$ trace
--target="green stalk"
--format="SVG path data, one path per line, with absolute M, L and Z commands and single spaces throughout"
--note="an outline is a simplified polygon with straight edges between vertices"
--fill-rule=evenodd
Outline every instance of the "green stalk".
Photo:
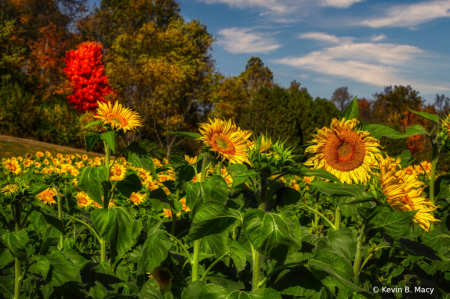
M 259 198 L 260 196 L 259 209 L 262 210 L 264 213 L 267 209 L 267 193 L 268 181 L 267 177 L 263 176 L 261 177 L 260 178 L 260 193 Z
M 55 184 L 52 184 L 53 187 L 56 192 L 57 201 L 58 211 L 58 219 L 62 221 L 62 205 L 59 189 Z M 59 249 L 62 250 L 64 246 L 64 237 L 62 234 L 59 238 Z
M 14 299 L 18 299 L 20 298 L 21 280 L 21 264 L 18 258 L 15 258 L 15 282 L 14 295 Z M 21 210 L 20 203 L 16 203 L 14 206 L 14 212 L 15 230 L 17 233 L 20 229 L 20 218 Z
M 110 153 L 110 149 L 106 142 L 104 140 L 105 152 L 105 165 L 108 170 L 107 176 L 107 180 L 110 181 Z
M 430 180 L 430 200 L 434 206 L 435 204 L 435 186 L 435 182 L 436 166 L 439 158 L 438 145 L 434 143 L 433 145 L 432 143 L 433 152 L 432 156 L 433 156 L 431 173 Z
M 105 165 L 107 169 L 107 181 L 110 181 L 110 149 L 106 142 L 104 140 L 105 152 Z M 100 238 L 101 261 L 102 262 L 107 262 L 106 251 L 106 241 L 102 238 Z M 109 203 L 109 197 L 108 200 L 105 198 L 104 197 L 104 201 Z M 110 192 L 106 192 L 106 196 L 110 197 L 109 196 Z M 108 208 L 107 206 L 104 208 Z
M 327 217 L 316 210 L 306 205 L 304 205 L 299 208 L 304 208 L 309 210 L 315 213 L 315 215 L 317 215 L 323 218 L 330 226 L 331 227 L 335 230 L 336 230 L 336 228 L 335 226 Z M 314 226 L 314 223 L 311 224 Z
M 358 239 L 356 255 L 354 265 L 354 273 L 356 281 L 358 281 L 358 277 L 360 272 L 361 267 L 361 263 L 365 246 L 365 241 L 366 237 L 365 232 L 365 223 L 363 223 Z
M 106 241 L 102 238 L 100 241 L 101 257 L 101 262 L 104 263 L 102 262 L 107 262 L 106 253 Z
M 335 214 L 335 228 L 333 229 L 338 230 L 340 227 L 340 209 L 339 205 L 336 209 Z
M 217 170 L 216 174 L 221 176 L 222 174 L 221 170 L 222 166 L 222 161 L 219 161 L 217 166 Z
M 256 290 L 259 288 L 260 272 L 260 253 L 256 250 L 254 248 L 250 243 L 251 246 L 253 262 L 253 271 L 252 286 L 252 290 Z

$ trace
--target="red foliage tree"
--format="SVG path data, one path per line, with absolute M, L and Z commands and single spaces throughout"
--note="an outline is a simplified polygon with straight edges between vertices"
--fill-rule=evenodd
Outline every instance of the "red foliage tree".
M 74 93 L 68 96 L 68 104 L 74 105 L 76 109 L 84 112 L 89 111 L 94 111 L 98 106 L 97 101 L 105 102 L 109 101 L 105 97 L 111 94 L 115 97 L 116 93 L 111 87 L 105 74 L 102 59 L 102 45 L 97 42 L 86 42 L 79 45 L 76 50 L 67 52 L 65 61 L 66 65 L 64 71 L 71 83 Z

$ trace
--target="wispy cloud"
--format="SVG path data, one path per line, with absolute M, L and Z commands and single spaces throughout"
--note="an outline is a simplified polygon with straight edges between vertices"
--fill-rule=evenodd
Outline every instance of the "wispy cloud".
M 354 38 L 350 37 L 339 37 L 325 33 L 321 32 L 311 32 L 309 33 L 300 34 L 296 37 L 300 38 L 326 42 L 335 44 L 350 43 L 352 42 Z
M 379 86 L 396 85 L 414 85 L 415 88 L 420 88 L 424 91 L 434 92 L 438 90 L 450 90 L 450 88 L 411 80 L 411 79 L 404 76 L 411 72 L 411 61 L 423 56 L 427 53 L 419 48 L 414 46 L 385 43 L 372 43 L 368 42 L 358 43 L 354 43 L 332 35 L 318 35 L 314 33 L 313 37 L 323 37 L 315 40 L 326 40 L 335 43 L 339 45 L 324 48 L 318 51 L 313 51 L 306 55 L 298 57 L 288 57 L 272 60 L 272 62 L 299 68 L 306 69 L 337 78 L 344 78 L 351 79 L 355 81 Z M 304 33 L 303 38 L 309 35 Z
M 385 39 L 388 37 L 384 34 L 380 34 L 380 35 L 375 36 L 371 38 L 372 43 L 373 42 L 377 42 Z
M 361 25 L 369 26 L 374 28 L 387 27 L 411 27 L 440 18 L 446 17 L 450 17 L 450 0 L 436 0 L 432 1 L 429 1 L 406 5 L 399 5 L 388 8 L 385 13 L 385 16 L 362 21 L 357 24 Z
M 364 1 L 365 0 L 321 0 L 320 2 L 322 6 L 329 6 L 339 8 L 347 8 L 351 6 L 356 3 Z
M 218 34 L 222 37 L 219 37 L 218 44 L 222 46 L 225 50 L 231 53 L 237 54 L 238 53 L 267 53 L 275 50 L 282 46 L 276 42 L 274 38 L 267 34 L 259 32 L 257 32 L 250 28 L 227 28 L 219 31 Z

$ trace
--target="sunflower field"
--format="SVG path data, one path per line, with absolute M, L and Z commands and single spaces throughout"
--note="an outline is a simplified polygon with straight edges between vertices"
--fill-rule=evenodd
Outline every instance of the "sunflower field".
M 119 152 L 116 147 L 116 138 L 141 127 L 140 115 L 116 102 L 98 103 L 95 120 L 85 126 L 100 129 L 85 136 L 87 153 L 98 143 L 104 146 L 106 157 L 90 159 L 87 155 L 65 155 L 39 152 L 2 160 L 0 183 L 0 234 L 0 298 L 65 298 L 180 298 L 185 299 L 246 298 L 256 299 L 305 298 L 450 298 L 450 262 L 449 175 L 435 172 L 439 154 L 449 150 L 448 122 L 431 113 L 410 111 L 435 123 L 435 130 L 429 132 L 419 125 L 410 126 L 403 134 L 384 125 L 358 123 L 358 104 L 355 98 L 339 119 L 333 119 L 331 125 L 318 130 L 310 142 L 300 147 L 286 146 L 286 141 L 240 129 L 231 121 L 216 119 L 200 124 L 199 133 L 175 132 L 171 134 L 202 141 L 204 150 L 196 157 L 172 156 L 161 161 L 152 157 L 135 141 Z M 428 135 L 433 145 L 433 161 L 418 163 L 407 150 L 397 157 L 389 157 L 380 146 L 379 137 L 406 138 L 418 135 Z

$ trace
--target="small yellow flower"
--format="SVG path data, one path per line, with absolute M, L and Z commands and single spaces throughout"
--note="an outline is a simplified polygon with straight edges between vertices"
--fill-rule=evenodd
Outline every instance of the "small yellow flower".
M 154 158 L 152 159 L 156 168 L 160 168 L 162 165 L 161 161 L 156 158 Z
M 115 102 L 113 107 L 110 101 L 106 103 L 98 102 L 99 109 L 98 107 L 97 112 L 98 116 L 93 117 L 101 119 L 102 123 L 109 124 L 113 130 L 122 130 L 126 133 L 128 130 L 133 131 L 138 127 L 142 126 L 140 117 L 138 113 L 128 108 L 123 107 L 118 101 Z
M 30 160 L 25 160 L 23 163 L 25 167 L 29 167 L 34 163 Z
M 82 155 L 82 160 L 87 160 L 88 158 L 89 157 L 85 154 Z
M 76 154 L 76 156 L 79 160 L 81 157 L 81 155 L 80 154 Z
M 300 188 L 296 181 L 294 180 L 290 180 L 290 187 L 298 191 L 300 190 Z
M 63 156 L 60 152 L 59 154 L 58 152 L 57 157 L 59 159 L 63 158 Z
M 306 184 L 306 185 L 310 185 L 314 178 L 314 176 L 310 176 L 312 177 L 303 177 L 303 179 Z
M 50 152 L 49 151 L 45 151 L 45 155 L 48 157 L 51 157 L 52 156 Z
M 44 156 L 44 153 L 40 151 L 39 150 L 36 154 L 36 156 L 40 158 Z
M 163 215 L 168 218 L 172 218 L 172 213 L 171 209 L 163 209 Z
M 129 200 L 135 204 L 133 205 L 138 205 L 144 201 L 145 199 L 145 194 L 141 194 L 133 192 L 130 197 Z
M 37 162 L 35 162 L 34 165 L 36 168 L 40 168 L 41 167 L 41 163 Z
M 45 165 L 49 165 L 50 163 L 48 159 L 46 159 L 43 161 Z
M 182 197 L 184 198 L 182 198 L 179 200 L 182 204 L 182 210 L 186 212 L 186 213 L 191 211 L 191 210 L 186 204 L 186 198 Z

